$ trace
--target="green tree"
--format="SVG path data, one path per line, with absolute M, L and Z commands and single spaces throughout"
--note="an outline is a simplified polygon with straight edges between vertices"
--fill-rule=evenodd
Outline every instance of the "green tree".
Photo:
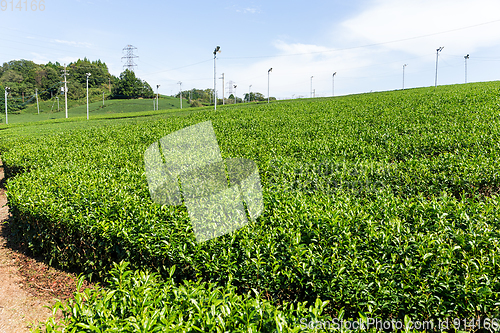
M 32 61 L 22 59 L 20 60 L 14 60 L 7 63 L 3 66 L 5 71 L 12 70 L 18 73 L 22 76 L 24 82 L 29 83 L 34 86 L 35 84 L 35 77 L 37 69 L 41 66 L 36 64 Z
M 268 99 L 261 93 L 257 92 L 251 92 L 250 95 L 250 101 L 264 101 Z M 250 94 L 246 93 L 244 99 L 244 100 L 248 102 L 249 100 L 249 95 Z
M 191 94 L 191 104 L 193 104 L 193 102 L 195 106 L 209 105 L 214 102 L 212 100 L 213 98 L 212 89 L 207 89 L 203 90 L 199 89 L 193 89 L 187 91 L 183 91 L 182 94 L 183 98 L 188 99 L 189 99 L 189 95 Z M 178 93 L 174 96 L 179 99 L 179 93 Z
M 226 101 L 226 103 L 232 104 L 235 103 L 235 96 L 232 94 L 231 94 Z M 236 98 L 236 103 L 241 103 L 244 101 L 241 98 L 237 97 Z
M 146 97 L 148 98 L 153 96 L 153 91 L 151 87 L 148 83 L 137 78 L 134 72 L 127 69 L 121 73 L 118 82 L 114 85 L 113 90 L 113 98 L 127 98 Z

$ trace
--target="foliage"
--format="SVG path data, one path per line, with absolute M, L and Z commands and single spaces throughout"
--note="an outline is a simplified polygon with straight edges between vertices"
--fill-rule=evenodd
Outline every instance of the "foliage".
M 171 277 L 163 281 L 157 274 L 146 271 L 133 271 L 127 268 L 127 262 L 114 265 L 106 284 L 106 289 L 86 290 L 75 294 L 74 300 L 70 299 L 68 305 L 58 301 L 53 308 L 54 315 L 61 309 L 63 314 L 63 324 L 58 324 L 55 316 L 44 323 L 47 332 L 71 332 L 75 329 L 79 332 L 188 332 L 300 332 L 300 327 L 297 322 L 297 318 L 325 318 L 323 310 L 327 302 L 318 301 L 309 307 L 303 303 L 296 305 L 286 304 L 276 307 L 253 291 L 245 295 L 238 295 L 236 288 L 229 283 L 225 286 L 219 287 L 214 284 L 200 281 L 185 281 L 177 285 Z M 170 276 L 175 271 L 175 265 L 170 271 Z M 80 279 L 78 290 L 84 280 Z
M 230 283 L 242 295 L 254 289 L 274 303 L 330 301 L 324 310 L 330 315 L 343 309 L 348 317 L 361 312 L 372 317 L 427 319 L 464 318 L 497 318 L 500 314 L 500 211 L 498 203 L 500 184 L 500 84 L 491 82 L 321 99 L 298 100 L 268 104 L 227 106 L 193 113 L 184 117 L 166 118 L 66 129 L 65 123 L 40 137 L 12 135 L 0 142 L 0 149 L 8 177 L 7 194 L 12 214 L 11 228 L 18 241 L 59 267 L 78 269 L 104 277 L 116 261 L 129 260 L 132 268 L 150 268 L 168 279 L 171 266 L 177 267 L 173 278 L 177 284 L 184 280 L 199 280 L 223 287 Z M 144 172 L 143 151 L 166 134 L 211 119 L 224 158 L 242 157 L 255 160 L 259 168 L 264 194 L 265 211 L 258 221 L 228 235 L 202 243 L 195 241 L 186 208 L 154 205 L 151 201 Z
M 182 91 L 182 97 L 188 100 L 191 94 L 191 106 L 204 106 L 213 105 L 213 89 L 207 89 L 203 90 L 199 89 L 193 89 L 186 91 Z M 267 101 L 267 98 L 263 94 L 256 92 L 255 93 L 251 92 L 252 101 Z M 234 104 L 235 98 L 233 94 L 229 94 L 231 95 L 225 98 L 225 104 Z M 236 103 L 242 103 L 248 100 L 248 94 L 246 94 L 244 100 L 238 97 L 236 99 Z M 217 101 L 218 105 L 222 105 L 223 103 L 222 99 L 218 97 Z M 177 93 L 174 97 L 179 98 L 180 94 L 181 93 Z M 270 100 L 276 100 L 276 97 L 271 97 Z
M 15 98 L 13 98 L 11 93 L 9 90 L 7 100 L 8 103 L 7 106 L 7 110 L 10 115 L 13 112 L 17 112 L 26 108 L 26 105 L 22 103 L 19 99 Z M 5 117 L 5 87 L 0 84 L 0 119 Z M 0 121 L 4 122 L 4 118 Z
M 195 100 L 189 105 L 192 107 L 201 107 L 203 106 L 199 101 Z
M 261 93 L 257 92 L 249 92 L 251 93 L 246 93 L 244 99 L 246 102 L 259 101 L 264 101 L 268 99 Z
M 167 97 L 161 98 L 159 103 L 160 111 L 153 111 L 153 100 L 149 99 L 116 99 L 108 100 L 106 95 L 105 105 L 102 104 L 102 96 L 89 94 L 90 101 L 89 110 L 91 120 L 108 118 L 111 119 L 123 119 L 137 117 L 153 117 L 157 114 L 162 114 L 166 113 L 180 115 L 188 114 L 186 107 L 182 110 L 172 111 L 180 108 L 178 100 L 173 97 Z M 40 125 L 45 125 L 56 122 L 77 122 L 86 119 L 86 101 L 78 100 L 74 101 L 68 100 L 68 112 L 69 118 L 65 118 L 64 104 L 64 100 L 61 101 L 59 111 L 58 109 L 57 100 L 53 99 L 52 101 L 40 101 L 40 114 L 37 114 L 37 106 L 33 105 L 27 108 L 24 112 L 16 114 L 12 113 L 9 114 L 9 125 L 4 125 L 0 127 L 6 129 L 13 127 L 22 126 L 35 129 L 34 122 Z M 3 132 L 5 135 L 9 130 Z M 2 114 L 0 112 L 0 119 Z
M 240 98 L 238 97 L 237 96 L 235 101 L 235 96 L 232 94 L 231 93 L 226 102 L 226 103 L 231 104 L 236 103 L 234 102 L 239 103 L 243 103 L 243 100 Z
M 113 98 L 132 98 L 143 97 L 150 98 L 154 96 L 153 91 L 149 84 L 145 81 L 141 81 L 140 79 L 136 77 L 134 72 L 127 69 L 120 74 L 119 80 L 113 89 Z
M 27 103 L 36 103 L 34 90 L 38 90 L 39 100 L 51 100 L 60 93 L 63 85 L 62 72 L 65 67 L 58 63 L 36 64 L 32 61 L 24 60 L 15 60 L 5 63 L 0 68 L 0 87 L 9 86 L 12 97 L 12 112 L 25 108 Z M 67 66 L 68 96 L 69 100 L 77 100 L 86 97 L 87 73 L 91 74 L 88 80 L 89 88 L 97 90 L 97 95 L 108 92 L 113 85 L 113 98 L 131 98 L 142 97 L 151 98 L 153 94 L 152 89 L 148 83 L 135 77 L 134 73 L 123 72 L 119 79 L 110 74 L 107 65 L 99 60 L 94 61 L 84 58 L 71 63 Z
M 213 89 L 207 89 L 203 90 L 199 89 L 194 89 L 193 87 L 193 89 L 186 91 L 182 91 L 182 95 L 184 99 L 189 99 L 189 96 L 191 96 L 191 102 L 192 100 L 191 106 L 195 105 L 196 106 L 209 105 L 213 103 Z M 174 97 L 179 98 L 180 94 L 181 93 L 177 93 Z
M 28 104 L 36 104 L 35 91 L 38 91 L 38 97 L 39 101 L 52 100 L 61 93 L 61 87 L 63 86 L 62 71 L 65 68 L 59 63 L 36 64 L 32 61 L 22 59 L 4 63 L 0 70 L 0 85 L 2 89 L 6 86 L 10 88 L 9 106 L 9 110 L 14 111 L 24 110 Z M 83 99 L 86 95 L 86 73 L 91 73 L 89 80 L 89 88 L 99 90 L 98 95 L 109 90 L 109 82 L 117 80 L 108 71 L 107 65 L 99 60 L 93 62 L 85 58 L 72 63 L 67 66 L 68 74 L 67 78 L 68 82 L 68 99 L 73 100 Z M 3 94 L 0 98 L 4 101 Z
M 81 84 L 86 84 L 87 76 L 86 78 L 86 73 L 91 73 L 91 76 L 89 78 L 89 87 L 101 87 L 106 89 L 110 87 L 108 87 L 108 82 L 111 77 L 109 73 L 107 65 L 99 60 L 95 61 L 91 61 L 86 58 L 82 60 L 80 59 L 73 63 L 68 66 L 73 80 Z

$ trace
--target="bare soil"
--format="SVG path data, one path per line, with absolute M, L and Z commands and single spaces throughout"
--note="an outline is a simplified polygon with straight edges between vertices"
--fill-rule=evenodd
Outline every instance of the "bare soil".
M 0 333 L 14 333 L 29 332 L 33 329 L 40 326 L 40 322 L 46 321 L 52 313 L 48 306 L 54 304 L 56 299 L 65 300 L 72 296 L 76 289 L 77 277 L 73 274 L 57 270 L 26 254 L 26 251 L 10 241 L 10 231 L 9 224 L 11 220 L 4 189 L 4 174 L 2 164 L 0 160 Z

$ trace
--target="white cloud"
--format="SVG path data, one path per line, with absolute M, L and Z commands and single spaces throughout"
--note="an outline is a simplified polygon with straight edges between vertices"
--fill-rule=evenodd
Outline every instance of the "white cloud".
M 93 45 L 91 43 L 85 42 L 68 41 L 64 40 L 55 39 L 52 41 L 61 44 L 78 47 L 84 47 L 89 48 Z
M 237 85 L 237 96 L 241 96 L 250 89 L 267 95 L 268 69 L 273 68 L 270 78 L 270 95 L 278 97 L 309 97 L 311 88 L 311 76 L 313 76 L 313 87 L 316 91 L 316 96 L 330 96 L 332 91 L 332 75 L 335 71 L 335 95 L 382 90 L 401 89 L 402 65 L 406 63 L 405 87 L 430 86 L 434 84 L 435 57 L 436 47 L 446 46 L 440 57 L 439 85 L 463 82 L 463 55 L 470 52 L 469 71 L 469 80 L 487 80 L 496 76 L 484 70 L 477 58 L 479 50 L 492 53 L 500 44 L 500 36 L 497 32 L 500 22 L 488 24 L 483 23 L 500 19 L 500 2 L 496 0 L 479 0 L 473 3 L 462 0 L 374 0 L 355 15 L 337 23 L 331 31 L 333 38 L 329 39 L 324 31 L 310 32 L 319 42 L 285 42 L 298 39 L 285 36 L 272 44 L 275 56 L 250 59 L 225 59 L 223 54 L 217 64 L 217 85 L 220 97 L 222 93 L 220 75 L 225 72 L 226 83 L 231 80 Z M 213 81 L 210 63 L 198 66 L 141 77 L 151 83 L 162 82 L 160 92 L 171 94 L 179 90 L 178 81 L 183 80 L 183 89 L 213 87 Z M 249 8 L 232 9 L 242 13 L 259 13 Z M 386 43 L 403 39 L 407 41 Z M 412 38 L 425 35 L 433 35 L 420 38 Z M 478 27 L 461 29 L 473 25 Z M 358 46 L 377 44 L 369 47 Z
M 238 85 L 238 97 L 249 90 L 249 85 L 252 84 L 252 91 L 257 91 L 267 95 L 267 72 L 269 68 L 273 68 L 270 78 L 270 96 L 283 97 L 301 96 L 309 98 L 311 90 L 311 76 L 313 76 L 313 88 L 316 92 L 316 96 L 330 96 L 331 94 L 333 72 L 338 72 L 335 81 L 342 75 L 340 79 L 344 80 L 348 77 L 355 77 L 362 74 L 363 67 L 372 65 L 378 50 L 369 50 L 361 53 L 357 50 L 346 50 L 339 52 L 321 45 L 298 43 L 289 43 L 279 40 L 274 43 L 274 47 L 278 50 L 277 56 L 263 59 L 243 68 L 239 63 L 224 67 L 227 77 L 235 81 Z M 342 90 L 346 91 L 346 84 Z M 232 77 L 229 73 L 236 74 Z
M 256 8 L 255 8 L 248 7 L 244 9 L 243 12 L 245 13 L 249 13 L 253 14 L 261 12 Z
M 31 60 L 36 63 L 39 64 L 44 64 L 50 61 L 46 56 L 39 53 L 33 52 L 31 52 L 32 57 Z
M 61 57 L 56 60 L 57 61 L 62 65 L 67 64 L 74 62 L 75 62 L 80 58 L 78 57 L 71 56 L 67 57 Z
M 262 92 L 267 91 L 265 71 L 267 67 L 273 67 L 275 90 L 271 89 L 271 95 L 283 96 L 292 92 L 308 97 L 310 93 L 310 77 L 314 75 L 312 88 L 316 90 L 316 96 L 331 96 L 332 72 L 337 72 L 335 79 L 335 89 L 337 94 L 383 90 L 400 88 L 401 83 L 402 65 L 408 62 L 406 86 L 425 86 L 433 84 L 436 47 L 445 46 L 441 56 L 440 83 L 450 83 L 461 82 L 463 75 L 463 55 L 469 53 L 475 57 L 480 49 L 489 49 L 500 44 L 500 36 L 497 32 L 500 22 L 483 24 L 500 19 L 500 3 L 496 0 L 479 0 L 473 3 L 461 0 L 374 0 L 367 8 L 355 16 L 340 23 L 333 30 L 333 42 L 326 41 L 323 45 L 277 42 L 273 45 L 279 51 L 280 57 L 263 60 L 249 67 L 241 73 L 243 77 L 254 77 L 256 72 L 265 74 L 258 79 L 263 83 L 257 88 Z
M 254 7 L 246 7 L 244 8 L 239 8 L 235 9 L 236 12 L 241 13 L 256 14 L 261 12 L 260 8 Z
M 49 62 L 58 62 L 63 65 L 64 64 L 68 64 L 74 62 L 75 62 L 80 58 L 78 57 L 72 56 L 62 57 L 58 57 L 54 58 L 52 54 L 43 54 L 34 52 L 30 52 L 32 61 L 38 64 L 45 64 Z
M 314 56 L 314 53 L 327 52 L 332 50 L 322 46 L 310 44 L 294 43 L 288 44 L 283 41 L 279 40 L 274 43 L 274 45 L 277 49 L 281 51 L 282 55 L 290 55 L 301 54 L 309 56 Z
M 499 20 L 500 4 L 499 0 L 477 0 L 473 2 L 465 0 L 376 0 L 370 7 L 356 16 L 342 23 L 342 27 L 359 40 L 368 43 L 382 43 L 420 36 L 433 35 L 421 38 L 411 39 L 406 41 L 384 44 L 384 47 L 420 55 L 436 49 L 440 46 L 444 46 L 447 52 L 455 53 L 472 52 L 478 48 L 500 42 L 500 36 L 498 32 L 500 22 L 482 25 L 465 29 L 460 29 L 492 21 Z

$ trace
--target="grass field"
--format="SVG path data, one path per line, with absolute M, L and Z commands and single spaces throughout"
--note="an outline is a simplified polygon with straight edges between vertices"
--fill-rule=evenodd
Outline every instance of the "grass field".
M 30 105 L 25 109 L 18 113 L 13 113 L 8 115 L 9 120 L 9 124 L 23 123 L 65 118 L 64 99 L 63 96 L 58 103 L 60 107 L 58 112 L 58 107 L 57 100 L 47 101 L 40 102 L 40 114 L 38 114 L 36 103 Z M 124 99 L 104 100 L 104 107 L 102 100 L 90 103 L 89 108 L 90 117 L 97 115 L 101 115 L 115 113 L 122 113 L 148 111 L 154 111 L 153 100 L 149 99 L 134 99 L 130 100 Z M 87 111 L 86 101 L 81 100 L 79 101 L 69 101 L 68 112 L 68 118 L 79 117 L 86 117 Z M 162 110 L 176 109 L 180 108 L 180 101 L 176 98 L 168 96 L 162 96 L 159 101 L 159 109 Z M 5 114 L 0 113 L 3 125 L 5 122 Z M 189 108 L 188 102 L 184 101 L 183 106 Z
M 268 104 L 192 109 L 181 114 L 171 111 L 150 116 L 41 124 L 1 129 L 0 150 L 7 176 L 7 194 L 12 214 L 11 228 L 20 243 L 58 267 L 77 270 L 107 280 L 110 289 L 80 295 L 66 312 L 68 328 L 107 329 L 126 327 L 124 331 L 184 330 L 260 332 L 301 331 L 301 321 L 378 318 L 382 320 L 451 322 L 455 319 L 478 319 L 484 328 L 500 315 L 500 210 L 498 204 L 500 184 L 500 82 L 488 82 L 328 98 L 285 101 Z M 257 221 L 233 233 L 202 243 L 196 242 L 185 206 L 161 206 L 151 202 L 144 169 L 144 150 L 152 143 L 172 132 L 208 120 L 212 121 L 223 158 L 244 157 L 257 162 L 262 183 L 265 210 Z M 130 266 L 114 266 L 124 259 Z

